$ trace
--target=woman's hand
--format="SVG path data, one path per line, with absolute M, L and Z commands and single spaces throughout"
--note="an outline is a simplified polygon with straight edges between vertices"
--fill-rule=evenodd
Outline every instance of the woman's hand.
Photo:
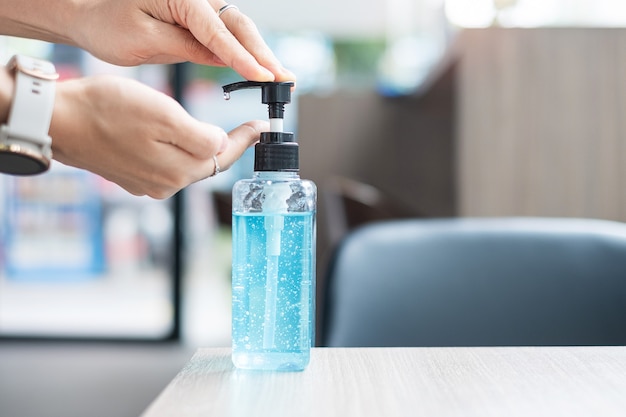
M 83 48 L 102 60 L 118 65 L 131 66 L 146 63 L 171 63 L 189 61 L 200 64 L 231 67 L 244 78 L 256 81 L 295 81 L 294 75 L 282 67 L 262 38 L 252 20 L 235 8 L 229 8 L 219 17 L 217 11 L 228 3 L 223 0 L 54 0 L 1 0 L 0 5 L 0 34 L 33 38 L 58 43 L 65 43 Z
M 2 0 L 0 4 L 0 34 L 40 39 L 50 42 L 70 44 L 85 49 L 95 56 L 112 64 L 128 66 L 147 63 L 162 64 L 189 61 L 199 64 L 231 67 L 245 79 L 257 81 L 295 81 L 294 74 L 283 68 L 263 39 L 252 20 L 235 8 L 228 9 L 219 17 L 217 11 L 228 3 L 223 0 L 54 0 Z
M 132 79 L 110 76 L 96 76 L 58 83 L 54 111 L 50 131 L 55 159 L 65 164 L 91 171 L 119 185 L 134 195 L 148 195 L 154 198 L 167 198 L 191 183 L 211 176 L 215 171 L 213 156 L 217 155 L 221 171 L 229 168 L 243 153 L 246 149 L 258 140 L 261 131 L 268 130 L 268 123 L 263 121 L 252 121 L 238 127 L 228 134 L 218 127 L 198 121 L 189 115 L 175 100 Z
M 229 8 L 219 17 L 217 11 L 227 3 L 222 0 L 83 0 L 79 4 L 73 35 L 77 44 L 103 60 L 119 65 L 136 65 L 146 63 L 167 63 L 189 61 L 201 64 L 231 67 L 246 79 L 260 81 L 281 81 L 294 80 L 293 74 L 282 67 L 262 38 L 252 20 L 235 8 Z

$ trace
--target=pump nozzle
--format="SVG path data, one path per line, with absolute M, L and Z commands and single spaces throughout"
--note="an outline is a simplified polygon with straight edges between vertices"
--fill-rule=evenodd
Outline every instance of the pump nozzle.
M 226 100 L 230 100 L 230 93 L 237 90 L 246 89 L 260 88 L 262 92 L 262 104 L 268 104 L 269 116 L 270 119 L 282 119 L 284 112 L 284 104 L 289 104 L 291 101 L 291 89 L 295 84 L 292 82 L 266 82 L 244 81 L 230 84 L 223 86 L 224 96 Z

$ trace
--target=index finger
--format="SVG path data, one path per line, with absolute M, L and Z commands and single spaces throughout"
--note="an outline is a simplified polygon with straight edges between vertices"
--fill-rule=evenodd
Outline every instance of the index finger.
M 228 29 L 243 46 L 248 51 L 255 57 L 256 61 L 269 70 L 275 75 L 277 81 L 295 81 L 295 75 L 282 66 L 262 37 L 253 21 L 238 9 L 229 10 L 220 17 Z
M 271 71 L 261 65 L 256 59 L 237 39 L 228 29 L 206 0 L 196 0 L 194 10 L 187 13 L 187 27 L 197 40 L 223 61 L 226 65 L 232 68 L 246 79 L 257 81 L 275 81 L 275 76 Z

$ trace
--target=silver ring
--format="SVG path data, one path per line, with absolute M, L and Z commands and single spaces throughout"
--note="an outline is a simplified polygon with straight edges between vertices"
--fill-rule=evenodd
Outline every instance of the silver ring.
M 236 5 L 232 4 L 226 4 L 219 9 L 217 13 L 219 18 L 224 12 L 225 12 L 229 9 L 237 9 L 238 11 L 238 7 Z
M 221 171 L 220 167 L 217 160 L 217 156 L 215 155 L 214 154 L 213 159 L 215 167 L 213 174 L 210 176 L 214 176 L 220 173 Z

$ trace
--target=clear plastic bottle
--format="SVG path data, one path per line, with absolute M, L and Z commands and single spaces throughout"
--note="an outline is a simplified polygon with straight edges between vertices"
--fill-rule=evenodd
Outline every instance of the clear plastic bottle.
M 298 171 L 298 147 L 291 133 L 273 131 L 262 134 L 260 143 L 255 146 L 255 170 L 253 178 L 239 181 L 233 187 L 232 341 L 232 359 L 236 367 L 245 369 L 291 371 L 303 370 L 309 363 L 310 351 L 314 338 L 315 259 L 316 227 L 316 186 L 312 181 L 300 179 Z M 289 102 L 287 97 L 264 91 L 263 98 L 270 103 L 270 119 L 277 115 L 271 111 L 274 100 Z M 246 83 L 238 83 L 228 91 L 259 85 L 270 88 L 290 83 Z M 273 122 L 273 126 L 282 124 Z
M 312 342 L 314 318 L 315 234 L 315 186 L 311 181 L 301 180 L 296 172 L 256 172 L 252 180 L 240 180 L 233 188 L 233 251 L 232 314 L 233 362 L 239 368 L 276 370 L 302 370 L 308 365 Z

